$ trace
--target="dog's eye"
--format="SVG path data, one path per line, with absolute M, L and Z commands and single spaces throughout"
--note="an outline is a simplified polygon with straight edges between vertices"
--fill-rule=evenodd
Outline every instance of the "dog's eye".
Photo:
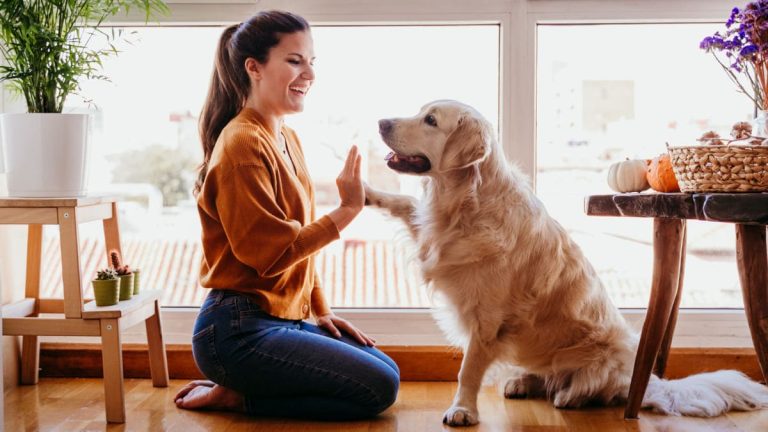
M 432 115 L 430 114 L 425 117 L 425 122 L 429 125 L 435 127 L 437 127 L 437 123 L 435 117 Z

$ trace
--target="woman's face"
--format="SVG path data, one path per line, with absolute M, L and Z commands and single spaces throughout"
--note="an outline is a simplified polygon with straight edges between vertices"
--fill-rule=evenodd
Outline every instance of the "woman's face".
M 256 67 L 261 71 L 257 76 L 258 99 L 261 106 L 271 114 L 280 116 L 303 111 L 305 98 L 315 78 L 313 67 L 314 57 L 313 39 L 309 30 L 282 35 L 278 44 L 270 49 L 267 63 Z

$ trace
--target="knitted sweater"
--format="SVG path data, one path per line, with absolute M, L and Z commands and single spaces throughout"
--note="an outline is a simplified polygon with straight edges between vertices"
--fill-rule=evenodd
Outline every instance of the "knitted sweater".
M 197 200 L 202 229 L 203 256 L 200 274 L 201 285 L 206 288 L 234 290 L 248 294 L 267 314 L 286 319 L 306 319 L 312 313 L 318 316 L 331 312 L 315 271 L 314 256 L 321 248 L 339 237 L 339 232 L 333 221 L 326 215 L 315 221 L 314 192 L 298 138 L 293 130 L 283 126 L 282 131 L 296 171 L 281 156 L 269 127 L 255 110 L 244 108 L 222 131 L 211 155 L 206 176 Z

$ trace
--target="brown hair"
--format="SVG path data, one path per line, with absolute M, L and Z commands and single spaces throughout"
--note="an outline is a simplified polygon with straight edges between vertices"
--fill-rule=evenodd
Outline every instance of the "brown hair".
M 279 43 L 281 35 L 309 30 L 309 24 L 305 19 L 297 15 L 282 11 L 262 11 L 242 23 L 228 26 L 221 35 L 214 61 L 214 68 L 207 96 L 200 116 L 199 130 L 203 151 L 203 158 L 193 192 L 196 196 L 199 193 L 206 175 L 211 154 L 221 132 L 228 122 L 237 115 L 242 108 L 250 91 L 250 81 L 244 66 L 246 59 L 252 58 L 262 64 L 267 62 L 270 49 Z

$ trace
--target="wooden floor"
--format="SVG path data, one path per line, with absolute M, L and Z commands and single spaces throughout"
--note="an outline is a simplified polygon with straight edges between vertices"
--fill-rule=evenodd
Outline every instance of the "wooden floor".
M 622 408 L 594 408 L 579 410 L 556 410 L 547 401 L 533 400 L 505 400 L 489 387 L 483 389 L 479 401 L 481 424 L 471 428 L 448 428 L 441 424 L 442 412 L 450 403 L 456 386 L 456 382 L 403 382 L 397 403 L 378 418 L 370 421 L 339 423 L 294 421 L 289 420 L 254 418 L 236 414 L 211 412 L 193 412 L 177 409 L 172 401 L 173 394 L 187 381 L 174 380 L 168 389 L 153 389 L 150 380 L 130 379 L 125 381 L 126 397 L 127 423 L 123 425 L 106 425 L 104 417 L 103 388 L 101 379 L 42 378 L 37 386 L 25 386 L 8 391 L 5 395 L 5 431 L 98 431 L 102 430 L 151 431 L 298 431 L 303 432 L 326 431 L 401 431 L 412 432 L 454 430 L 479 431 L 601 431 L 694 431 L 698 432 L 719 431 L 768 431 L 768 410 L 750 413 L 734 413 L 712 419 L 678 418 L 661 416 L 642 411 L 638 421 L 626 421 L 622 419 Z

